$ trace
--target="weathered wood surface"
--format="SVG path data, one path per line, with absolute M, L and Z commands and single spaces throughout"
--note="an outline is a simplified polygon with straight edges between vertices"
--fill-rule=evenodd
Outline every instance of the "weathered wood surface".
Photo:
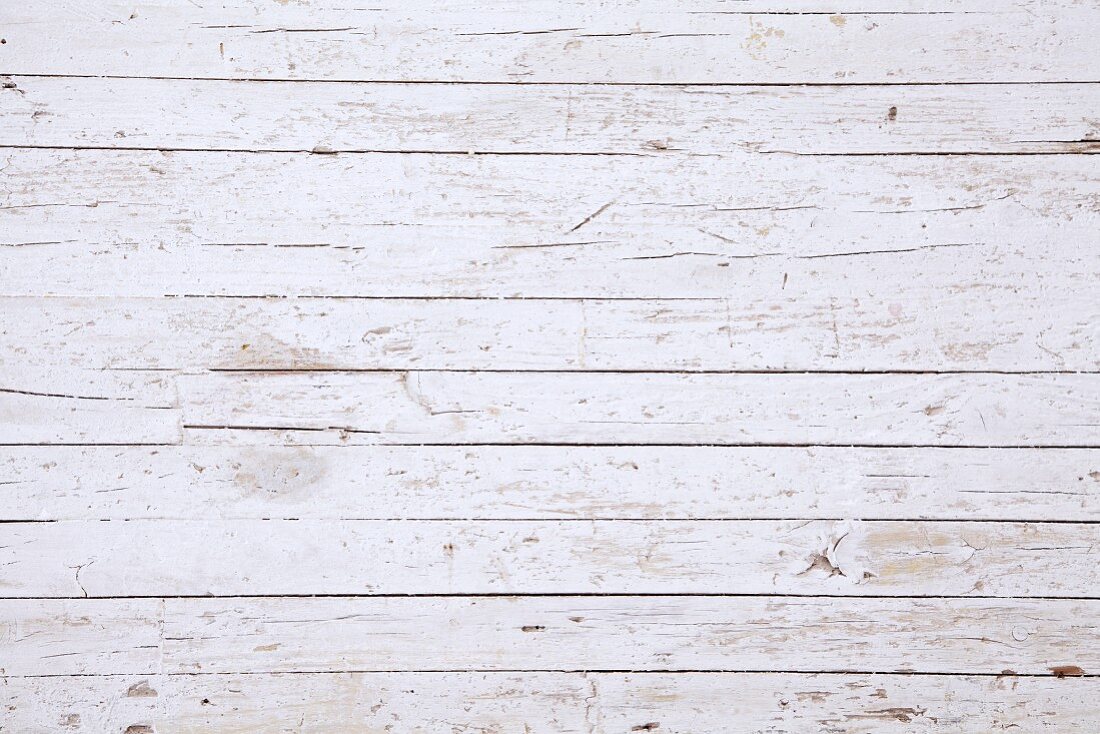
M 30 4 L 6 3 L 0 16 L 6 42 L 0 49 L 0 61 L 9 74 L 36 74 L 397 81 L 610 82 L 927 83 L 981 81 L 1095 81 L 1095 39 L 1100 19 L 1094 3 L 1069 0 L 1058 2 L 970 0 L 966 2 L 861 1 L 841 15 L 832 3 L 767 1 L 735 4 L 706 0 L 670 4 L 654 0 L 629 2 L 453 2 L 425 4 L 381 1 L 367 8 L 329 2 L 313 5 L 256 0 L 220 5 L 173 0 L 124 4 L 115 0 L 96 0 L 74 6 L 60 0 Z
M 746 304 L 766 297 L 781 300 L 825 283 L 821 298 L 887 300 L 894 285 L 910 292 L 924 284 L 948 294 L 1004 294 L 1009 308 L 1022 288 L 1021 310 L 1041 293 L 1059 301 L 1096 286 L 1099 178 L 1089 156 L 842 156 L 806 157 L 739 153 L 723 157 L 237 154 L 188 152 L 10 150 L 3 155 L 7 194 L 0 209 L 0 282 L 6 295 L 162 295 L 166 294 L 553 297 L 720 297 Z M 1066 311 L 1067 329 L 1088 325 L 1095 299 L 1080 296 L 1083 320 Z
M 1100 363 L 1100 174 L 1100 81 L 1096 74 L 1100 7 L 1092 0 L 743 0 L 377 3 L 165 0 L 0 3 L 0 733 L 34 733 L 604 732 L 1089 732 L 1099 731 Z
M 1016 275 L 1000 272 L 995 289 L 1015 290 L 988 309 L 990 286 L 947 293 L 926 279 L 867 284 L 865 293 L 856 294 L 845 278 L 849 271 L 840 260 L 830 260 L 812 275 L 775 292 L 748 284 L 726 299 L 631 300 L 567 299 L 546 300 L 390 299 L 64 298 L 0 297 L 0 354 L 0 360 L 54 367 L 123 370 L 584 370 L 665 371 L 739 370 L 958 371 L 1097 371 L 1100 367 L 1100 300 L 1091 297 L 1098 284 L 1081 281 L 1055 288 L 1016 288 Z M 975 261 L 959 252 L 954 261 L 962 266 Z M 818 286 L 825 277 L 834 285 Z
M 825 594 L 910 596 L 1081 597 L 1094 593 L 1100 581 L 1095 550 L 1100 535 L 1095 524 L 1057 523 L 779 521 L 333 521 L 299 520 L 164 521 L 0 523 L 0 560 L 5 572 L 0 597 L 217 596 L 319 594 L 477 594 L 504 593 Z
M 675 734 L 725 734 L 735 719 L 740 730 L 790 734 L 819 731 L 877 734 L 904 732 L 966 734 L 979 731 L 1048 729 L 1069 734 L 1093 734 L 1100 721 L 1092 703 L 1100 693 L 1100 681 L 1093 677 L 1063 679 L 1020 677 L 765 674 L 467 673 L 340 673 L 332 674 L 214 675 L 184 676 L 156 675 L 26 678 L 0 678 L 0 704 L 7 716 L 0 730 L 31 734 L 124 732 L 129 727 L 147 726 L 161 734 L 207 734 L 211 731 L 324 734 L 336 731 L 466 731 L 592 734 L 639 731 L 669 732 Z
M 292 519 L 550 520 L 563 519 L 950 519 L 1100 521 L 1100 449 L 897 449 L 821 448 L 417 446 L 311 447 L 0 447 L 0 520 L 169 519 Z
M 176 374 L 153 371 L 19 371 L 14 372 L 0 395 L 0 444 L 280 444 L 528 444 L 599 445 L 637 444 L 1044 447 L 1091 447 L 1100 442 L 1100 374 L 746 374 L 470 372 L 221 372 Z M 79 384 L 82 392 L 61 392 Z
M 0 616 L 8 631 L 0 640 L 6 676 L 108 674 L 441 671 L 708 671 L 1003 674 L 1050 676 L 1100 670 L 1100 640 L 1094 632 L 1100 605 L 1096 600 L 1036 599 L 899 599 L 716 597 L 448 597 L 0 600 Z
M 712 154 L 743 150 L 811 154 L 936 153 L 1043 153 L 1100 151 L 1100 88 L 1093 84 L 878 86 L 638 86 L 279 83 L 181 79 L 6 77 L 7 90 L 0 112 L 0 146 L 36 146 L 247 151 L 293 150 L 302 151 L 507 152 Z

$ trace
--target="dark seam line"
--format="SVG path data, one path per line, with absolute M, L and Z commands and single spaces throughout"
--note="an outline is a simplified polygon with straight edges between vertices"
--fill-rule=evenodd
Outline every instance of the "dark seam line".
M 117 517 L 102 516 L 40 519 L 25 518 L 0 519 L 0 524 L 83 523 L 101 522 L 172 523 L 220 523 L 240 521 L 329 523 L 346 522 L 431 523 L 546 523 L 739 523 L 814 522 L 902 523 L 941 524 L 970 523 L 1008 525 L 1073 525 L 1090 526 L 1100 524 L 1100 519 L 1023 519 L 1016 517 L 994 518 L 911 517 L 810 516 L 718 517 L 570 517 L 537 516 L 533 517 L 414 517 L 312 516 L 265 516 L 257 515 L 224 515 L 209 517 L 181 516 L 149 516 Z
M 993 445 L 971 446 L 952 445 L 854 444 L 729 444 L 697 443 L 550 443 L 546 442 L 510 443 L 481 442 L 477 443 L 433 443 L 332 445 L 328 444 L 284 444 L 271 445 L 266 448 L 289 449 L 308 447 L 331 450 L 366 451 L 376 449 L 398 448 L 402 449 L 421 448 L 553 448 L 562 446 L 597 449 L 620 448 L 683 448 L 744 450 L 749 449 L 806 449 L 821 448 L 831 451 L 835 449 L 851 449 L 873 451 L 907 449 L 923 450 L 927 449 L 938 450 L 977 449 L 990 452 L 1003 451 L 1015 452 L 1042 449 L 1074 451 L 1094 451 L 1100 449 L 1100 445 L 1095 446 L 1053 445 Z M 24 442 L 0 443 L 4 447 L 54 448 L 59 447 L 77 448 L 82 447 L 125 447 L 129 448 L 160 447 L 183 450 L 243 448 L 224 445 L 188 444 L 176 442 L 67 442 L 62 443 Z
M 302 669 L 291 671 L 277 671 L 186 672 L 182 671 L 158 672 L 141 671 L 130 673 L 71 673 L 18 675 L 14 674 L 0 675 L 0 680 L 68 678 L 169 677 L 216 677 L 255 676 L 260 677 L 348 675 L 414 675 L 473 674 L 477 675 L 554 674 L 607 676 L 616 675 L 701 675 L 705 674 L 777 676 L 822 676 L 931 677 L 1022 678 L 1059 678 L 1068 686 L 1070 680 L 1080 678 L 1098 678 L 1100 674 L 1019 673 L 1012 671 L 995 672 L 937 671 L 904 671 L 885 669 L 833 669 L 829 670 L 787 669 L 684 668 L 672 669 L 650 668 L 631 669 L 621 668 L 476 668 L 437 669 L 426 668 L 412 669 Z
M 965 601 L 995 600 L 1014 601 L 1085 601 L 1100 602 L 1100 596 L 1003 595 L 948 595 L 912 594 L 908 595 L 779 593 L 655 592 L 517 592 L 425 593 L 387 593 L 361 594 L 349 593 L 215 594 L 73 595 L 37 596 L 33 595 L 0 597 L 0 605 L 6 602 L 41 600 L 45 601 L 120 600 L 203 600 L 212 601 L 222 599 L 351 599 L 358 600 L 381 599 L 520 599 L 527 598 L 590 599 L 595 598 L 640 599 L 716 598 L 739 599 L 835 599 L 893 601 L 903 602 L 908 600 Z
M 610 368 L 604 369 L 573 369 L 437 368 L 404 367 L 358 368 L 325 367 L 321 368 L 262 368 L 236 367 L 228 368 L 212 367 L 199 370 L 216 374 L 283 374 L 288 373 L 319 374 L 400 374 L 404 373 L 421 374 L 549 374 L 572 375 L 586 374 L 675 375 L 773 375 L 888 376 L 893 375 L 908 376 L 995 375 L 1099 375 L 1100 371 L 1090 370 L 931 370 L 879 370 L 753 369 L 700 369 L 696 370 L 635 368 L 621 369 Z M 195 368 L 181 367 L 158 369 L 189 374 L 200 374 L 189 370 Z M 100 371 L 110 371 L 120 368 L 100 367 Z M 134 367 L 131 371 L 141 371 L 148 368 Z
M 209 153 L 255 155 L 316 155 L 327 156 L 350 155 L 409 155 L 519 157 L 626 157 L 659 158 L 683 154 L 690 156 L 722 157 L 726 150 L 683 150 L 659 152 L 605 151 L 527 151 L 428 149 L 390 149 L 336 148 L 323 150 L 300 148 L 273 148 L 269 149 L 148 146 L 41 145 L 31 144 L 0 144 L 0 150 L 33 150 L 186 153 Z M 807 157 L 891 157 L 904 156 L 927 157 L 1027 157 L 1089 155 L 1100 153 L 1100 140 L 1083 140 L 1079 141 L 1050 141 L 1051 145 L 1082 145 L 1088 148 L 1079 150 L 999 151 L 869 151 L 845 152 L 815 152 L 772 150 L 753 151 L 747 155 L 789 155 Z
M 647 82 L 597 81 L 537 81 L 416 79 L 412 80 L 386 79 L 307 79 L 280 77 L 239 77 L 91 74 L 63 74 L 12 72 L 0 72 L 0 76 L 11 77 L 76 79 L 129 79 L 146 80 L 320 84 L 437 85 L 525 86 L 668 87 L 820 87 L 827 88 L 850 87 L 961 86 L 997 86 L 1099 84 L 1100 79 L 1058 80 L 1021 80 L 999 81 L 965 80 L 907 82 L 852 82 L 848 83 L 795 81 L 789 82 L 719 82 L 707 81 Z

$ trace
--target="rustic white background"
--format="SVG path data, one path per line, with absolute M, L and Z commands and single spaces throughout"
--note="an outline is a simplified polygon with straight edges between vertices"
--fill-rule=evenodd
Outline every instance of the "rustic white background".
M 1095 0 L 415 0 L 4 0 L 0 13 L 0 731 L 6 734 L 371 733 L 599 734 L 1100 732 L 1100 157 L 1100 7 Z

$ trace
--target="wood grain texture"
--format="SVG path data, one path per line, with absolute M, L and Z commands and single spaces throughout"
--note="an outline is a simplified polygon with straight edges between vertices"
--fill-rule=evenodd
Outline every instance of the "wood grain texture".
M 467 372 L 214 372 L 178 375 L 155 372 L 68 372 L 17 372 L 9 378 L 13 387 L 0 391 L 0 443 L 217 444 L 260 445 L 278 444 L 551 444 L 864 445 L 868 446 L 1089 447 L 1100 441 L 1100 374 L 1011 375 L 991 374 L 726 374 Z M 75 381 L 85 392 L 70 392 Z
M 885 300 L 925 284 L 946 294 L 1004 293 L 1009 305 L 1022 287 L 1021 312 L 1040 292 L 1065 306 L 1069 325 L 1089 325 L 1095 299 L 1085 296 L 1096 285 L 1099 177 L 1088 156 L 789 156 L 740 153 L 722 157 L 240 154 L 189 152 L 9 150 L 3 155 L 7 194 L 0 209 L 0 281 L 5 295 L 280 295 L 574 297 L 717 297 L 743 301 L 792 298 L 820 283 L 833 283 L 818 298 Z
M 1100 377 L 1089 375 L 753 375 L 456 373 L 227 373 L 179 376 L 177 387 L 188 399 L 181 415 L 189 435 L 217 440 L 226 433 L 217 427 L 281 427 L 291 431 L 303 428 L 338 434 L 335 440 L 389 443 L 689 443 L 716 444 L 796 443 L 892 445 L 901 444 L 964 444 L 969 440 L 988 446 L 1046 443 L 1095 444 L 1100 427 L 1093 423 L 1100 405 Z
M 934 3 L 863 0 L 841 15 L 835 5 L 818 2 L 759 2 L 731 4 L 712 0 L 668 4 L 647 0 L 626 3 L 550 2 L 523 3 L 466 1 L 424 5 L 382 1 L 366 9 L 335 2 L 305 5 L 257 0 L 214 6 L 178 0 L 124 4 L 115 0 L 88 1 L 75 10 L 58 0 L 40 6 L 6 5 L 0 19 L 6 38 L 0 57 L 8 73 L 238 78 L 348 79 L 389 81 L 624 82 L 914 83 L 976 81 L 1095 81 L 1095 34 L 1100 17 L 1091 3 L 976 0 Z
M 6 728 L 28 734 L 51 734 L 63 726 L 65 731 L 93 734 L 144 725 L 164 734 L 205 734 L 212 731 L 233 732 L 326 734 L 333 731 L 378 731 L 429 732 L 458 730 L 552 732 L 575 734 L 646 731 L 680 734 L 723 734 L 733 716 L 744 730 L 791 734 L 817 730 L 879 734 L 903 732 L 966 734 L 972 731 L 1038 727 L 1074 734 L 1092 734 L 1100 719 L 1088 702 L 1100 693 L 1097 678 L 970 677 L 875 675 L 742 674 L 474 673 L 339 673 L 331 674 L 188 675 L 0 678 L 0 705 L 6 709 Z
M 1001 674 L 1051 676 L 1074 665 L 1087 674 L 1100 668 L 1100 650 L 1094 630 L 1100 603 L 1094 600 L 900 599 L 712 597 L 462 597 L 0 600 L 0 615 L 8 632 L 0 641 L 6 676 L 103 674 L 442 671 L 708 671 Z
M 348 2 L 341 0 L 90 0 L 0 4 L 0 734 L 629 733 L 1097 732 L 1100 509 L 1100 174 L 1100 84 L 1095 65 L 1100 6 L 1089 0 L 719 0 Z
M 9 92 L 0 111 L 0 146 L 39 146 L 248 151 L 542 152 L 601 154 L 673 153 L 712 154 L 743 150 L 808 154 L 935 153 L 1041 153 L 1100 151 L 1100 86 L 1093 84 L 878 86 L 650 86 L 280 83 L 182 79 L 5 77 Z
M 1100 313 L 1086 281 L 1050 290 L 1039 282 L 1001 298 L 997 309 L 988 309 L 989 289 L 975 287 L 946 295 L 927 278 L 901 283 L 867 283 L 865 293 L 853 292 L 843 263 L 834 260 L 802 281 L 770 292 L 747 283 L 725 299 L 632 300 L 570 299 L 543 300 L 391 299 L 64 298 L 0 297 L 0 352 L 11 357 L 0 361 L 73 369 L 148 370 L 426 370 L 811 371 L 1100 371 Z M 1002 271 L 997 288 L 1010 289 L 1015 276 Z M 942 264 L 974 262 L 960 253 Z M 822 287 L 820 278 L 838 276 Z
M 425 520 L 568 519 L 951 519 L 1099 521 L 1100 517 L 1100 451 L 1093 449 L 917 449 L 653 447 L 429 447 L 217 446 L 140 448 L 134 447 L 0 447 L 0 520 L 186 519 L 420 519 Z
M 826 594 L 916 596 L 1081 597 L 1092 594 L 1100 582 L 1094 549 L 1100 535 L 1095 524 L 799 521 L 275 521 L 277 520 L 5 523 L 0 526 L 0 561 L 5 569 L 2 597 L 225 596 L 256 594 L 478 594 L 501 593 Z

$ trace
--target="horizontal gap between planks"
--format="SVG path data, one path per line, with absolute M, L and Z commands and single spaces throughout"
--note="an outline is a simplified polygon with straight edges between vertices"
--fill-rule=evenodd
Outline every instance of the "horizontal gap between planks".
M 354 374 L 359 373 L 429 374 L 434 373 L 473 374 L 481 373 L 496 374 L 642 374 L 727 375 L 840 375 L 859 376 L 914 375 L 1055 375 L 1068 374 L 1095 375 L 1100 373 L 1095 370 L 1024 370 L 1020 371 L 998 370 L 879 370 L 749 369 L 702 369 L 696 370 L 674 369 L 637 369 L 589 368 L 573 370 L 555 369 L 502 369 L 496 368 L 474 369 L 449 368 L 227 368 L 211 367 L 204 371 L 214 373 L 248 374 L 323 373 L 337 374 L 344 373 Z M 113 371 L 118 368 L 105 367 L 96 369 L 103 371 Z M 191 374 L 185 367 L 174 371 Z M 135 367 L 128 371 L 141 371 L 145 368 Z M 156 371 L 172 370 L 172 368 L 157 368 Z
M 256 594 L 177 594 L 121 595 L 32 595 L 0 596 L 0 602 L 29 601 L 135 600 L 143 600 L 290 599 L 484 599 L 494 598 L 507 599 L 532 598 L 582 599 L 597 598 L 651 599 L 702 598 L 757 598 L 774 600 L 791 599 L 837 599 L 897 601 L 904 600 L 996 600 L 1085 601 L 1100 601 L 1100 596 L 1002 595 L 939 595 L 927 594 L 893 595 L 867 594 L 731 593 L 697 592 L 674 593 L 660 592 L 488 592 L 467 593 L 449 592 L 445 593 L 373 593 L 351 594 L 346 593 Z
M 667 82 L 651 82 L 541 81 L 537 82 L 502 80 L 436 80 L 424 79 L 410 80 L 388 79 L 305 79 L 281 77 L 234 77 L 96 74 L 56 74 L 10 71 L 0 71 L 0 77 L 79 79 L 129 79 L 175 81 L 201 81 L 263 83 L 328 84 L 447 85 L 520 86 L 553 86 L 638 87 L 813 87 L 818 88 L 859 87 L 887 87 L 1002 86 L 1100 84 L 1100 79 L 991 81 L 969 80 L 957 80 L 910 82 L 694 82 L 687 81 Z
M 1052 678 L 1067 679 L 1100 677 L 1100 673 L 1066 674 L 1047 673 L 985 672 L 928 672 L 885 670 L 842 669 L 793 671 L 783 670 L 704 668 L 661 669 L 657 668 L 631 669 L 617 669 L 517 668 L 513 669 L 485 668 L 393 670 L 359 669 L 337 669 L 280 671 L 189 672 L 87 673 L 20 675 L 0 675 L 0 681 L 7 679 L 162 677 L 222 677 L 245 676 L 272 677 L 306 675 L 378 675 L 487 674 L 494 675 L 556 673 L 582 675 L 627 675 L 722 674 L 772 676 L 871 676 L 1017 678 Z
M 346 300 L 383 301 L 398 300 L 402 301 L 421 300 L 439 301 L 443 300 L 466 301 L 569 301 L 610 302 L 680 301 L 685 302 L 727 302 L 730 298 L 713 296 L 609 296 L 587 297 L 547 296 L 453 296 L 392 295 L 379 296 L 346 294 L 328 294 L 324 295 L 302 294 L 287 295 L 269 294 L 164 294 L 161 298 L 261 299 L 278 300 L 308 299 L 313 300 Z M 912 249 L 877 251 L 873 253 L 852 253 L 846 252 L 812 256 L 791 255 L 789 259 L 815 259 L 872 254 L 896 254 L 911 253 Z M 4 294 L 3 298 L 115 298 L 111 295 L 80 295 L 76 296 L 56 295 L 31 296 Z M 231 247 L 243 247 L 254 246 L 246 243 L 225 245 Z M 148 298 L 159 298 L 156 296 L 144 296 Z M 129 296 L 116 296 L 121 299 Z M 754 256 L 738 259 L 750 259 Z
M 836 442 L 800 443 L 775 443 L 753 442 L 722 443 L 674 442 L 636 442 L 632 443 L 614 442 L 601 443 L 583 442 L 540 442 L 536 441 L 498 442 L 417 442 L 399 443 L 387 441 L 381 445 L 400 446 L 446 446 L 455 447 L 494 446 L 498 447 L 523 446 L 600 447 L 641 447 L 654 446 L 679 447 L 754 448 L 845 448 L 930 449 L 950 448 L 963 449 L 1099 449 L 1100 444 L 928 444 L 852 443 Z M 335 426 L 325 428 L 281 426 L 216 425 L 185 424 L 180 427 L 187 430 L 232 431 L 252 431 L 322 433 L 345 433 L 376 434 L 381 432 Z M 28 444 L 31 445 L 74 445 L 65 443 Z M 184 441 L 162 445 L 185 445 Z M 0 444 L 5 445 L 25 445 L 21 444 Z
M 221 148 L 165 146 L 137 146 L 0 144 L 0 150 L 56 150 L 79 151 L 186 153 L 223 153 L 265 155 L 299 155 L 303 154 L 329 156 L 344 155 L 427 155 L 450 156 L 536 156 L 559 157 L 637 157 L 654 158 L 675 155 L 686 151 L 668 150 L 663 152 L 645 153 L 622 151 L 550 151 L 458 150 L 454 149 L 336 148 L 322 150 L 301 148 L 265 148 L 261 149 L 225 147 Z M 758 155 L 784 155 L 818 157 L 892 157 L 897 156 L 940 157 L 1021 157 L 1064 156 L 1100 154 L 1100 140 L 1066 140 L 1033 141 L 1042 144 L 1087 146 L 1088 149 L 1047 151 L 982 151 L 960 150 L 830 152 L 812 152 L 777 150 L 752 151 Z M 721 157 L 722 151 L 708 152 L 685 152 L 691 156 Z
M 719 304 L 735 299 L 719 296 L 540 296 L 417 295 L 289 294 L 226 294 L 222 293 L 192 294 L 130 295 L 80 293 L 70 295 L 62 293 L 16 294 L 0 292 L 0 308 L 6 300 L 27 302 L 32 301 L 117 301 L 151 302 L 175 299 L 263 300 L 277 301 L 300 300 L 348 300 L 413 302 L 466 301 L 494 302 L 529 301 L 596 304 L 624 302 L 680 303 L 709 302 Z M 324 244 L 310 245 L 270 245 L 266 243 L 230 243 L 214 245 L 209 243 L 194 243 L 196 247 L 216 246 L 225 247 L 271 247 L 279 249 L 308 249 L 329 246 Z M 867 252 L 842 252 L 808 256 L 789 255 L 790 259 L 820 259 L 871 254 L 907 254 L 914 251 L 910 249 Z M 71 244 L 76 240 L 66 241 L 47 241 L 17 244 L 0 242 L 0 248 L 36 245 Z M 88 242 L 94 246 L 131 245 L 135 242 Z M 902 369 L 890 372 L 905 373 L 911 371 Z M 996 370 L 976 370 L 995 374 Z M 924 372 L 927 370 L 911 370 L 915 372 Z
M 229 516 L 193 517 L 179 516 L 123 518 L 93 517 L 70 519 L 0 519 L 0 524 L 80 523 L 91 522 L 164 522 L 220 522 L 246 519 L 251 521 L 289 522 L 304 521 L 318 523 L 336 522 L 451 523 L 471 522 L 488 523 L 551 523 L 574 522 L 684 523 L 825 522 L 840 522 L 949 524 L 966 523 L 1048 525 L 1100 525 L 1100 520 L 1058 519 L 1033 520 L 1008 517 L 994 518 L 960 518 L 938 517 L 886 518 L 848 516 L 707 517 L 611 517 L 605 516 L 583 517 L 508 517 L 504 518 L 472 516 L 454 517 L 411 517 L 355 516 L 321 517 L 228 515 Z
M 904 449 L 921 450 L 927 449 L 994 450 L 1028 449 L 1085 450 L 1100 449 L 1100 444 L 958 444 L 816 443 L 676 443 L 669 442 L 636 443 L 611 442 L 606 443 L 556 442 L 471 442 L 467 443 L 429 442 L 391 443 L 387 442 L 373 445 L 391 447 L 440 447 L 463 448 L 490 447 L 558 447 L 631 448 L 661 447 L 676 448 L 800 448 Z M 173 447 L 200 446 L 178 441 L 172 442 L 117 442 L 60 441 L 56 442 L 0 442 L 0 447 Z M 342 428 L 305 428 L 258 426 L 204 426 L 186 425 L 182 428 L 195 430 L 270 431 L 322 433 L 339 433 Z M 331 446 L 326 444 L 294 443 L 279 447 L 304 448 L 314 446 Z

